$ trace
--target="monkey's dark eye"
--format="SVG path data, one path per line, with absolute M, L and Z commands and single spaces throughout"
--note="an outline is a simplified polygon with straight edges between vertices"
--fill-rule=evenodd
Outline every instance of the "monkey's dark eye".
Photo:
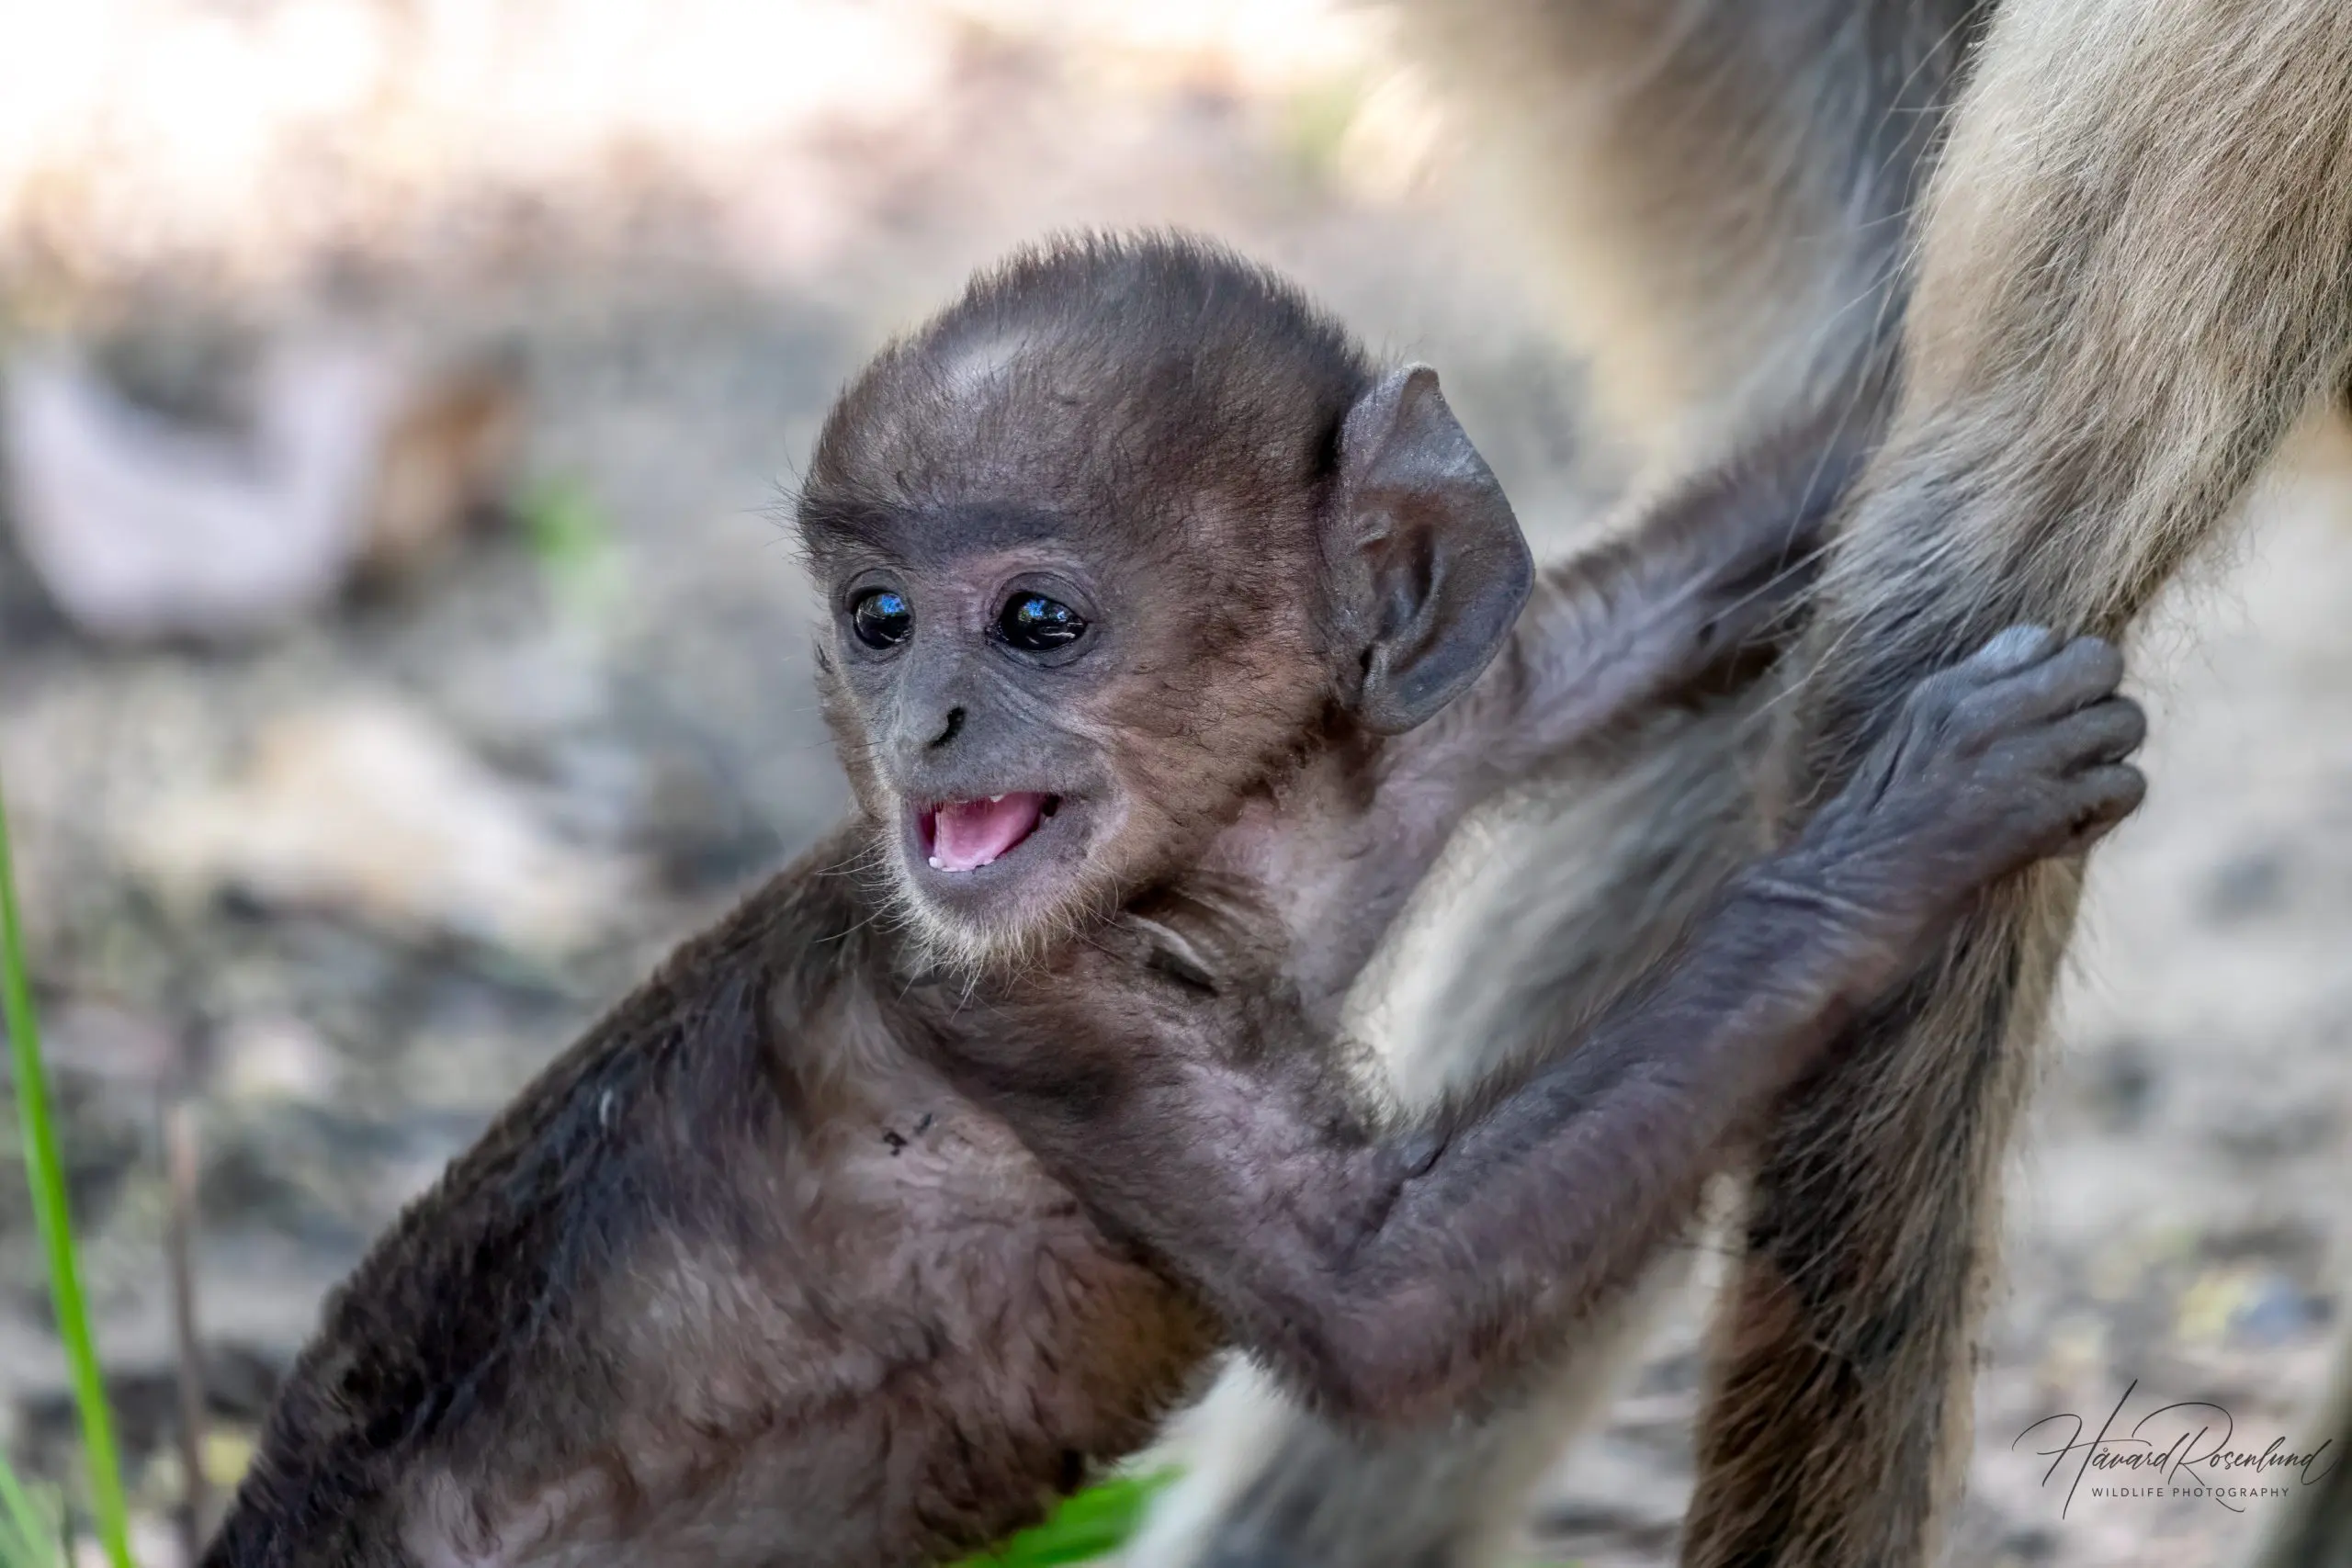
M 1014 648 L 1034 653 L 1059 649 L 1078 640 L 1087 630 L 1087 622 L 1068 604 L 1038 593 L 1018 593 L 1007 601 L 999 616 L 998 630 L 1005 641 Z
M 892 648 L 905 641 L 914 628 L 911 610 L 901 594 L 888 589 L 875 589 L 861 595 L 852 607 L 852 626 L 859 640 L 869 648 L 879 649 Z

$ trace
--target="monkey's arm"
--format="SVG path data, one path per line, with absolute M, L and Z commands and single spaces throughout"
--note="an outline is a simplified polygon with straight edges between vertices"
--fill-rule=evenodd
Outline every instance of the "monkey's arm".
M 1871 920 L 1791 862 L 1727 888 L 1672 970 L 1632 1005 L 1608 1016 L 1581 1045 L 1481 1115 L 1429 1133 L 1363 1143 L 1311 1086 L 1272 1084 L 1259 1072 L 1203 1067 L 1168 1077 L 1135 1103 L 1147 1123 L 1186 1133 L 1136 1167 L 1114 1211 L 1157 1251 L 1170 1256 L 1243 1344 L 1335 1416 L 1379 1426 L 1433 1418 L 1488 1393 L 1630 1281 L 1695 1212 L 1703 1181 L 1733 1153 L 1737 1134 L 1810 1061 L 1862 990 L 1861 973 L 1884 960 Z
M 1812 581 L 1820 549 L 1819 529 L 1863 457 L 1875 423 L 1859 406 L 1841 400 L 1781 427 L 1641 506 L 1639 521 L 1621 535 L 1544 570 L 1506 645 L 1475 687 L 1434 721 L 1398 744 L 1393 767 L 1398 773 L 1445 777 L 1457 810 L 1521 779 L 1611 725 L 1707 685 L 1727 685 L 1794 637 L 1798 602 Z
M 1847 1015 L 1895 981 L 1968 893 L 2026 861 L 2077 848 L 2137 804 L 2139 775 L 2118 761 L 2140 739 L 2139 712 L 2112 694 L 2120 662 L 2105 645 L 2020 629 L 1916 690 L 1905 724 L 1790 850 L 1743 874 L 1717 899 L 1678 959 L 1528 1084 L 1445 1132 L 1384 1141 L 1348 1113 L 1329 1060 L 1296 1016 L 1249 984 L 1214 998 L 1218 962 L 1184 944 L 1157 990 L 1128 984 L 1109 1040 L 1072 1048 L 1080 1032 L 1026 1024 L 996 1036 L 1017 1060 L 958 1065 L 1104 1224 L 1159 1257 L 1218 1312 L 1237 1338 L 1347 1417 L 1383 1422 L 1423 1417 L 1476 1396 L 1628 1280 L 1678 1230 L 1742 1129 L 1813 1061 Z M 1121 996 L 1121 980 L 1106 970 L 1088 994 Z

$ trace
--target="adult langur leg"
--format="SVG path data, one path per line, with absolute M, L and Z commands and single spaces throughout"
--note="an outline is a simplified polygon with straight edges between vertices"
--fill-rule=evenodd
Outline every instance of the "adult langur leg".
M 2013 0 L 1998 12 L 1961 101 L 1925 213 L 1905 338 L 1905 380 L 1886 445 L 1864 474 L 1817 603 L 1809 670 L 1792 708 L 1781 782 L 1792 823 L 1841 778 L 1913 672 L 2012 619 L 2117 637 L 2221 525 L 2300 413 L 2343 383 L 2352 336 L 2352 10 L 2329 0 Z M 1925 1562 L 1965 1470 L 1971 1362 L 1990 1256 L 1996 1187 L 2080 884 L 2073 867 L 2042 867 L 1989 893 L 1924 977 L 1863 1021 L 1827 1072 L 1792 1095 L 1766 1145 L 1746 1222 L 1746 1253 L 1724 1304 L 1686 1563 L 1880 1567 Z
M 1904 226 L 1962 57 L 1973 0 L 1793 0 L 1660 6 L 1648 0 L 1408 0 L 1396 6 L 1410 56 L 1427 63 L 1465 117 L 1568 336 L 1590 354 L 1600 402 L 1658 476 L 1747 441 L 1810 405 L 1874 419 L 1894 323 Z M 1562 1013 L 1590 1016 L 1671 942 L 1700 901 L 1761 839 L 1755 780 L 1770 731 L 1770 692 L 1757 690 L 1701 711 L 1662 715 L 1574 767 L 1555 792 L 1488 816 L 1436 879 L 1416 920 L 1365 988 L 1407 1098 L 1425 1101 L 1516 1062 Z M 1556 1369 L 1503 1417 L 1374 1443 L 1317 1419 L 1246 1371 L 1229 1375 L 1194 1418 L 1193 1471 L 1159 1507 L 1131 1559 L 1142 1568 L 1268 1563 L 1361 1568 L 1491 1562 L 1510 1544 L 1534 1480 L 1606 1396 L 1662 1296 L 1690 1262 L 1684 1251 L 1641 1294 L 1584 1327 Z

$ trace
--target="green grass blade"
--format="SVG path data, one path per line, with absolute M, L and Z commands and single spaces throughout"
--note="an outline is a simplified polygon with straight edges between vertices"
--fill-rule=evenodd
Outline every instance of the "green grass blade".
M 62 1162 L 56 1139 L 23 944 L 5 805 L 0 796 L 0 1018 L 4 1018 L 12 1053 L 25 1156 L 39 1230 L 45 1251 L 54 1312 L 66 1351 L 90 1477 L 92 1506 L 98 1532 L 113 1568 L 130 1568 L 124 1494 L 111 1418 L 79 1280 Z
M 0 1568 L 55 1568 L 61 1555 L 57 1521 L 42 1507 L 4 1459 L 0 1457 Z
M 1013 1536 L 996 1549 L 956 1564 L 954 1568 L 1055 1568 L 1094 1561 L 1117 1550 L 1133 1536 L 1151 1498 L 1176 1478 L 1177 1471 L 1170 1469 L 1136 1476 L 1114 1478 L 1072 1495 L 1042 1524 Z

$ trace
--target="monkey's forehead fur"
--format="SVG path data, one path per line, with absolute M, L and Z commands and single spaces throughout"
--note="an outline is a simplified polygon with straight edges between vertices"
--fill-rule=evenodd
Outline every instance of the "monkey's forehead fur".
M 1221 518 L 1255 532 L 1246 543 L 1261 549 L 1305 543 L 1313 503 L 1336 470 L 1341 424 L 1375 372 L 1349 333 L 1283 278 L 1211 243 L 1170 233 L 1067 238 L 1024 251 L 975 278 L 947 309 L 879 354 L 838 399 L 821 432 L 799 500 L 797 523 L 812 558 L 907 539 L 910 527 L 937 546 L 1025 513 L 1061 537 L 1080 540 L 1099 529 L 1133 541 L 1140 526 L 1182 525 L 1193 543 Z

